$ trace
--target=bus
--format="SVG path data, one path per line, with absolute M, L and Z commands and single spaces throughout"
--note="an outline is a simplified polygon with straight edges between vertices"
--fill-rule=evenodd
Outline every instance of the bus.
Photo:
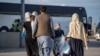
M 0 44 L 1 42 L 0 47 L 20 47 L 21 45 L 20 30 L 19 32 L 13 31 L 15 32 L 10 31 L 12 27 L 12 23 L 18 21 L 20 18 L 21 22 L 24 22 L 21 20 L 24 20 L 24 18 L 21 19 L 21 8 L 22 8 L 20 3 L 14 3 L 0 2 L 0 37 L 1 35 Z M 54 23 L 59 22 L 61 25 L 61 27 L 64 31 L 65 35 L 68 33 L 69 29 L 68 30 L 69 26 L 69 22 L 71 21 L 71 17 L 73 13 L 78 13 L 80 17 L 80 21 L 82 21 L 85 27 L 87 34 L 90 29 L 91 31 L 91 23 L 89 23 L 87 22 L 92 22 L 90 21 L 92 20 L 87 18 L 87 14 L 85 9 L 84 7 L 70 6 L 64 6 L 50 5 L 43 5 L 47 7 L 47 12 L 52 18 L 54 22 Z M 30 12 L 37 11 L 39 14 L 39 9 L 41 5 L 31 4 L 25 4 L 25 12 Z M 6 42 L 2 42 L 5 41 L 6 38 Z M 5 31 L 5 35 L 4 33 Z
M 47 13 L 51 15 L 51 16 L 58 17 L 71 17 L 73 13 L 78 13 L 80 17 L 80 19 L 84 24 L 86 30 L 88 33 L 88 30 L 91 30 L 91 23 L 87 23 L 92 20 L 88 19 L 90 20 L 87 19 L 87 15 L 86 11 L 84 7 L 70 6 L 64 6 L 50 5 L 45 5 L 47 8 Z M 3 15 L 14 15 L 15 16 L 15 15 L 20 18 L 22 17 L 20 17 L 21 13 L 21 4 L 13 3 L 6 3 L 0 2 L 0 14 Z M 41 5 L 29 4 L 25 4 L 25 12 L 28 12 L 26 11 L 30 12 L 37 11 L 39 14 L 39 9 Z M 8 21 L 9 21 L 9 19 L 5 19 Z M 2 27 L 1 25 L 0 27 Z M 10 28 L 9 26 L 8 28 Z M 2 16 L 2 18 L 3 18 L 3 17 Z M 15 18 L 16 18 L 17 17 L 15 17 Z M 1 21 L 1 20 L 0 19 L 0 21 Z

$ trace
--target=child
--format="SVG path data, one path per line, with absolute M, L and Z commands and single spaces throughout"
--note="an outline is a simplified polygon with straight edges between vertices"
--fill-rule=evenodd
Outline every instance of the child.
M 61 30 L 60 24 L 58 23 L 57 22 L 54 26 L 55 31 L 55 35 L 54 44 L 54 55 L 56 56 L 60 55 L 60 45 L 59 42 L 60 44 L 60 39 L 63 34 L 64 36 L 64 32 L 65 31 Z

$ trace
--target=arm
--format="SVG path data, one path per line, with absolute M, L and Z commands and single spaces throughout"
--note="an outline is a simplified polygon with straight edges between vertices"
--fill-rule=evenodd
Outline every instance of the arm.
M 53 22 L 52 17 L 50 20 L 51 26 L 51 28 L 52 32 L 54 38 L 55 36 L 55 34 Z
M 24 38 L 26 34 L 25 23 L 24 24 L 24 25 L 22 29 L 21 36 L 23 38 Z
M 62 29 L 62 33 L 64 36 L 64 31 Z
M 22 32 L 26 32 L 25 28 L 23 26 Z
M 36 20 L 34 20 L 32 28 L 33 28 L 32 31 L 32 35 L 34 35 L 37 28 L 37 18 L 34 19 Z
M 83 39 L 86 49 L 88 49 L 87 43 L 87 39 L 84 26 L 82 23 L 82 29 L 83 35 Z
M 26 32 L 25 26 L 26 28 L 25 22 L 24 22 L 22 30 L 22 32 Z
M 66 37 L 71 37 L 72 29 L 71 22 L 69 25 L 69 31 Z

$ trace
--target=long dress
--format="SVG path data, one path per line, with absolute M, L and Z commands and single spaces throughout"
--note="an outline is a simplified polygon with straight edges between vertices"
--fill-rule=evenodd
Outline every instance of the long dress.
M 71 56 L 84 56 L 84 52 L 83 41 L 79 39 L 74 38 L 70 38 L 69 42 L 71 50 Z
M 32 35 L 31 22 L 25 22 L 23 27 L 26 29 L 26 35 L 25 40 L 26 46 L 27 56 L 38 56 L 38 49 L 37 40 L 36 39 L 32 39 Z

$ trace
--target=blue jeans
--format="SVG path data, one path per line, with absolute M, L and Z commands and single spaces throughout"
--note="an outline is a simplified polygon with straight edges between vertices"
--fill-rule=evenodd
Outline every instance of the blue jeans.
M 39 56 L 50 56 L 50 54 L 53 49 L 53 41 L 50 36 L 39 36 L 41 37 L 37 37 L 38 46 L 39 50 Z

